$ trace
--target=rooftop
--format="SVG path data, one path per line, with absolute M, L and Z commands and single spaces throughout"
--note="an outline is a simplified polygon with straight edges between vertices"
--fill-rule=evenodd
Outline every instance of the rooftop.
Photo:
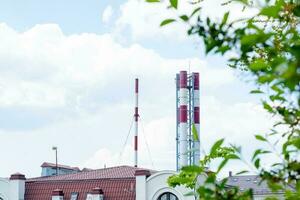
M 57 167 L 62 169 L 66 169 L 79 171 L 81 170 L 77 167 L 70 167 L 72 166 L 58 164 Z M 43 168 L 47 167 L 56 168 L 56 164 L 47 162 L 45 162 L 40 166 Z
M 255 175 L 245 175 L 243 176 L 229 176 L 228 178 L 227 185 L 232 186 L 237 186 L 239 187 L 241 191 L 251 189 L 253 190 L 253 194 L 258 195 L 265 195 L 274 193 L 269 188 L 266 182 L 262 180 L 259 176 Z M 276 193 L 283 193 L 280 191 Z
M 130 166 L 118 166 L 116 167 L 104 168 L 100 169 L 85 171 L 81 171 L 81 172 L 63 175 L 53 176 L 43 177 L 39 177 L 27 179 L 27 182 L 38 181 L 58 181 L 75 180 L 79 180 L 100 179 L 116 179 L 131 178 L 135 178 L 135 175 L 134 175 L 137 170 L 148 170 L 148 169 L 132 167 Z M 151 174 L 155 173 L 157 171 L 149 170 Z
M 136 171 L 143 170 L 148 170 L 152 174 L 156 173 L 156 171 L 128 166 L 117 166 L 119 167 L 114 167 L 94 170 L 63 175 L 44 177 L 31 178 L 26 180 L 25 200 L 47 200 L 51 199 L 51 192 L 56 189 L 62 189 L 64 193 L 64 199 L 70 199 L 73 192 L 78 193 L 78 200 L 85 200 L 88 193 L 92 191 L 93 188 L 99 188 L 103 190 L 104 194 L 106 200 L 113 200 L 117 199 L 128 200 L 135 200 L 135 175 Z

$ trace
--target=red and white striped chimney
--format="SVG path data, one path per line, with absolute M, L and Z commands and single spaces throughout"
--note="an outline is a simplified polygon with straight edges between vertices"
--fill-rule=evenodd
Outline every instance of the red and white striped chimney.
M 184 166 L 188 165 L 188 157 L 187 153 L 188 149 L 188 143 L 187 139 L 188 131 L 187 117 L 188 105 L 188 98 L 187 77 L 187 72 L 185 71 L 180 71 L 179 78 L 179 147 L 180 151 L 179 160 L 179 164 L 180 168 Z
M 193 96 L 194 108 L 194 117 L 193 121 L 198 134 L 198 140 L 195 140 L 195 137 L 194 140 L 194 164 L 198 165 L 200 160 L 200 111 L 199 88 L 200 84 L 199 77 L 199 73 L 193 73 L 193 86 L 194 92 Z
M 138 109 L 138 97 L 139 85 L 139 81 L 137 77 L 135 80 L 135 112 L 134 116 L 135 122 L 135 128 L 134 145 L 134 166 L 137 167 L 138 165 L 138 120 L 139 116 Z

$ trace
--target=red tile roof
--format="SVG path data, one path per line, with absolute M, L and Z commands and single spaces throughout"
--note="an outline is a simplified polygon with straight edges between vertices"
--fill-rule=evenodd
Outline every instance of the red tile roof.
M 139 168 L 128 166 L 117 166 L 119 167 L 114 167 L 101 169 L 93 170 L 82 172 L 63 175 L 42 177 L 32 178 L 27 180 L 28 182 L 33 181 L 42 181 L 71 180 L 78 180 L 99 179 L 110 179 L 131 178 L 135 178 L 135 172 L 138 170 L 148 170 L 148 169 Z M 156 171 L 152 171 L 150 170 L 152 174 Z
M 135 200 L 135 172 L 138 170 L 143 170 L 145 169 L 126 166 L 118 166 L 120 167 L 115 167 L 96 170 L 71 174 L 47 177 L 41 177 L 29 179 L 26 180 L 25 193 L 25 200 L 47 200 L 51 199 L 51 194 L 53 190 L 58 189 L 62 189 L 65 195 L 65 199 L 70 199 L 71 193 L 74 192 L 79 192 L 78 200 L 86 200 L 87 193 L 92 191 L 92 189 L 97 187 L 103 190 L 105 198 L 105 200 Z M 152 175 L 156 171 L 151 171 Z

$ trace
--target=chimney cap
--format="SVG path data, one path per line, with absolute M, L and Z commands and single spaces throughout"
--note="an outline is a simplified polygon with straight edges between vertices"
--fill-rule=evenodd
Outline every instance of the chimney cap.
M 52 191 L 52 196 L 64 196 L 63 190 L 61 189 L 56 189 Z
M 103 195 L 104 194 L 102 189 L 101 189 L 98 187 L 92 189 L 92 194 L 102 194 Z
M 11 175 L 9 179 L 12 180 L 26 180 L 25 175 L 20 173 L 15 173 Z

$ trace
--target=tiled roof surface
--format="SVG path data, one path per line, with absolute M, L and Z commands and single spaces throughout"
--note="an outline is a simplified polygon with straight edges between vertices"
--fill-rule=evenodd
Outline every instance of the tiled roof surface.
M 100 169 L 82 172 L 70 174 L 55 176 L 41 177 L 28 179 L 27 182 L 34 181 L 47 181 L 66 180 L 78 180 L 99 179 L 110 179 L 131 178 L 135 178 L 135 171 L 139 170 L 143 170 L 143 168 L 139 168 L 128 166 L 117 166 L 119 167 L 115 167 Z M 151 171 L 152 174 L 155 171 Z
M 52 181 L 46 182 L 48 181 L 38 182 L 26 182 L 25 196 L 25 200 L 50 200 L 52 191 L 56 189 L 62 189 L 64 193 L 64 199 L 69 200 L 72 192 L 78 192 L 79 196 L 78 195 L 78 200 L 86 200 L 87 193 L 92 191 L 92 189 L 98 187 L 102 189 L 104 193 L 105 200 L 135 200 L 135 179 L 131 178 L 129 179 L 113 179 L 87 180 L 79 181 L 81 180 L 71 181 Z
M 86 196 L 88 192 L 91 192 L 93 188 L 98 187 L 102 189 L 104 193 L 105 200 L 135 200 L 135 175 L 134 175 L 137 170 L 143 170 L 142 168 L 138 168 L 127 166 L 118 166 L 120 167 L 115 167 L 96 170 L 71 174 L 55 176 L 45 177 L 32 178 L 26 180 L 25 195 L 25 200 L 47 200 L 51 199 L 51 192 L 56 189 L 62 189 L 65 195 L 65 199 L 70 199 L 71 192 L 78 192 L 79 194 L 78 200 L 86 200 Z M 155 171 L 151 171 L 151 174 L 155 173 Z

